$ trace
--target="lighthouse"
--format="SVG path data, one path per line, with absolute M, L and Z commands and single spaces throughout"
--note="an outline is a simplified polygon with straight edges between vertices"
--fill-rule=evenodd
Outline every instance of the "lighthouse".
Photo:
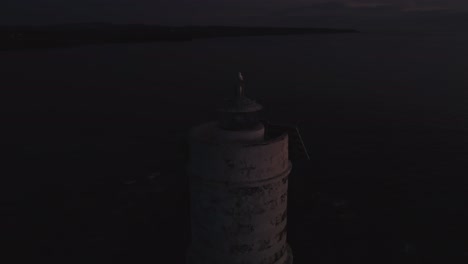
M 192 239 L 187 255 L 187 264 L 292 264 L 293 258 L 291 250 L 287 242 L 287 211 L 288 177 L 291 170 L 291 163 L 288 157 L 288 135 L 286 131 L 278 133 L 270 132 L 267 125 L 261 122 L 259 116 L 262 106 L 253 100 L 245 97 L 243 75 L 239 73 L 240 85 L 236 96 L 226 102 L 219 110 L 218 120 L 199 125 L 191 129 L 189 137 L 190 149 L 190 157 L 188 167 L 190 186 L 191 234 Z

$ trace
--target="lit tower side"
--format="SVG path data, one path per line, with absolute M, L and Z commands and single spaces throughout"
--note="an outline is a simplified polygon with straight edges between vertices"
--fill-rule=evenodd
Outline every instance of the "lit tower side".
M 292 254 L 287 242 L 287 203 L 288 177 L 292 166 L 288 157 L 288 133 L 272 135 L 259 120 L 258 114 L 263 106 L 244 96 L 243 78 L 240 73 L 241 84 L 237 96 L 220 109 L 220 116 L 218 121 L 206 123 L 193 128 L 190 133 L 190 158 L 188 170 L 190 179 L 192 242 L 188 252 L 188 264 L 292 264 Z

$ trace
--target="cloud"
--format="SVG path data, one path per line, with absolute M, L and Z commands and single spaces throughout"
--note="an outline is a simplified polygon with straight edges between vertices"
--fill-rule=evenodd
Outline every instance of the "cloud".
M 423 11 L 450 10 L 463 10 L 468 11 L 468 3 L 464 0 L 381 0 L 377 1 L 373 0 L 353 0 L 351 1 L 341 0 L 341 2 L 347 3 L 348 6 L 353 7 L 370 7 L 389 6 L 393 6 L 398 8 L 401 12 L 410 11 Z
M 464 8 L 468 3 L 456 5 L 449 0 L 451 6 L 445 2 L 434 0 L 417 1 L 389 0 L 360 0 L 346 1 L 342 1 L 305 3 L 291 7 L 273 10 L 269 15 L 270 18 L 276 17 L 278 21 L 293 26 L 349 27 L 361 29 L 389 29 L 404 28 L 409 29 L 450 27 L 448 28 L 467 26 L 467 23 L 457 22 L 461 19 L 453 20 L 453 14 L 461 14 L 457 17 L 460 17 L 467 14 Z
M 468 11 L 468 1 L 464 0 L 286 0 L 141 0 L 2 0 L 0 4 L 0 24 L 91 22 L 99 21 L 121 23 L 142 23 L 182 25 L 187 24 L 264 25 L 281 25 L 285 24 L 309 26 L 320 25 L 332 25 L 345 26 L 356 20 L 363 21 L 378 20 L 390 18 L 398 19 L 402 15 L 418 13 L 445 13 L 457 11 Z

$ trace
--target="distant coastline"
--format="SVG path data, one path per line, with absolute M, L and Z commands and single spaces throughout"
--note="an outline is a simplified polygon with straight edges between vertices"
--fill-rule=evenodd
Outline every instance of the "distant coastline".
M 314 28 L 292 28 L 270 27 L 239 27 L 217 26 L 192 26 L 180 27 L 158 26 L 133 24 L 129 25 L 123 25 L 99 23 L 91 23 L 89 24 L 74 24 L 43 26 L 0 26 L 0 50 L 13 50 L 47 48 L 54 48 L 76 46 L 111 43 L 131 43 L 165 41 L 188 41 L 205 38 L 233 37 L 254 36 L 279 35 L 320 34 L 357 33 L 359 31 L 352 29 Z

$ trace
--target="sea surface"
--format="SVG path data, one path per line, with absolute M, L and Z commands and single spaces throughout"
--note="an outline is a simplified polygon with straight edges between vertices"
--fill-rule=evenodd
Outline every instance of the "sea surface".
M 345 34 L 226 38 L 176 42 L 101 45 L 68 48 L 0 52 L 0 104 L 3 136 L 0 140 L 11 172 L 2 175 L 8 186 L 2 195 L 11 210 L 10 224 L 23 231 L 11 231 L 14 243 L 45 241 L 39 249 L 33 246 L 35 254 L 45 258 L 95 260 L 99 258 L 133 260 L 141 255 L 141 263 L 158 254 L 174 258 L 172 263 L 180 263 L 183 255 L 169 255 L 170 249 L 178 248 L 183 253 L 188 242 L 186 205 L 184 188 L 180 188 L 183 162 L 178 162 L 188 127 L 215 117 L 215 109 L 227 97 L 234 95 L 238 84 L 238 71 L 242 72 L 246 81 L 246 93 L 264 105 L 264 117 L 274 123 L 298 125 L 311 157 L 310 161 L 297 161 L 290 179 L 289 210 L 289 239 L 298 263 L 422 263 L 467 257 L 466 238 L 461 231 L 466 224 L 468 137 L 468 34 L 456 32 L 363 32 L 358 34 Z M 113 230 L 96 236 L 97 229 L 110 224 L 91 219 L 98 212 L 116 202 L 110 189 L 128 176 L 142 177 L 162 170 L 159 195 L 141 199 L 139 212 L 151 215 L 143 231 L 140 223 L 117 221 Z M 125 235 L 110 239 L 107 233 L 115 234 L 126 229 Z M 87 241 L 86 248 L 76 249 L 80 241 Z M 30 219 L 40 219 L 30 226 Z M 116 219 L 110 212 L 106 217 Z M 93 204 L 93 212 L 87 204 Z

